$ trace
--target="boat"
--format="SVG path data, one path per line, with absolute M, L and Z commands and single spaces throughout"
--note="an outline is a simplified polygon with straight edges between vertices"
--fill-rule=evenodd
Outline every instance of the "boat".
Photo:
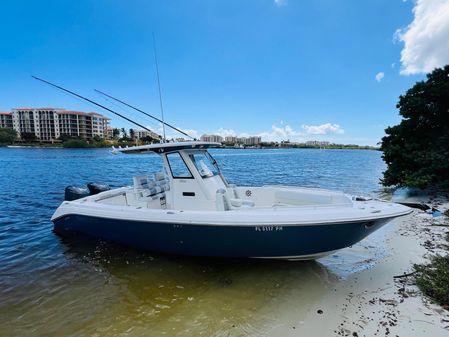
M 157 154 L 162 162 L 162 171 L 155 173 L 153 178 L 143 175 L 133 177 L 133 185 L 112 189 L 91 189 L 90 193 L 83 193 L 72 189 L 72 193 L 57 209 L 52 217 L 55 232 L 62 235 L 81 233 L 105 239 L 140 249 L 169 254 L 208 257 L 247 258 L 261 258 L 295 260 L 317 259 L 355 244 L 395 218 L 411 213 L 411 208 L 396 203 L 353 196 L 337 191 L 289 186 L 262 186 L 258 187 L 238 186 L 228 183 L 218 165 L 208 149 L 220 147 L 220 143 L 195 141 L 179 142 L 154 144 L 112 149 L 112 154 Z

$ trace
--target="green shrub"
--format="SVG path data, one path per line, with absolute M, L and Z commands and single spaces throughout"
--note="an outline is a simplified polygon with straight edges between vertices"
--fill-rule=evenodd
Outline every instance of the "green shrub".
M 79 139 L 70 139 L 63 142 L 63 147 L 66 148 L 87 148 L 91 146 L 84 140 L 80 139 Z
M 17 138 L 17 133 L 15 130 L 6 128 L 0 128 L 0 144 L 5 144 L 3 145 L 12 144 Z

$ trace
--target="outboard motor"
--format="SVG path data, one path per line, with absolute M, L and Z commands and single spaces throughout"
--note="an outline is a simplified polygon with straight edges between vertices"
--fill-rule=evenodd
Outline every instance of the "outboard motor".
M 94 195 L 102 192 L 110 190 L 110 188 L 107 184 L 93 183 L 92 182 L 87 184 L 88 190 L 90 191 L 90 195 Z
M 75 200 L 86 197 L 90 195 L 89 189 L 83 187 L 67 186 L 65 189 L 65 193 L 64 200 L 66 201 L 70 201 Z

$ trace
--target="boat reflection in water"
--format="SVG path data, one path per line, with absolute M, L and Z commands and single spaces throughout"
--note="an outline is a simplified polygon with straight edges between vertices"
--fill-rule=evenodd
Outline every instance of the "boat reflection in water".
M 163 255 L 157 255 L 130 249 L 106 242 L 91 240 L 81 237 L 62 240 L 67 248 L 65 255 L 71 263 L 69 274 L 78 274 L 79 289 L 75 280 L 71 282 L 71 304 L 56 313 L 66 323 L 62 331 L 72 332 L 79 329 L 87 334 L 100 331 L 104 335 L 117 335 L 127 331 L 131 335 L 162 336 L 201 336 L 218 336 L 263 335 L 281 324 L 291 324 L 285 316 L 292 315 L 292 323 L 296 322 L 298 316 L 308 311 L 311 305 L 329 291 L 338 277 L 321 264 L 313 261 L 293 263 L 286 261 L 178 257 Z M 91 312 L 93 319 L 77 314 Z M 77 318 L 67 321 L 68 311 Z M 48 333 L 48 327 L 43 324 L 41 328 Z

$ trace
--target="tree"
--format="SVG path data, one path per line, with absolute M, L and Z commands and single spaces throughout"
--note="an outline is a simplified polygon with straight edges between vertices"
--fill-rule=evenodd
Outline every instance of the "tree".
M 139 139 L 144 143 L 154 143 L 159 141 L 159 139 L 154 138 L 150 136 L 146 136 Z
M 130 128 L 129 131 L 129 133 L 131 140 L 134 140 L 135 136 L 135 132 L 134 129 Z
M 0 128 L 0 144 L 11 144 L 15 141 L 17 137 L 17 133 L 14 129 L 4 128 Z
M 37 140 L 36 135 L 34 133 L 30 132 L 22 132 L 20 136 L 22 140 L 23 140 L 28 143 L 33 141 Z
M 120 134 L 120 130 L 118 128 L 114 128 L 113 131 L 113 137 L 114 139 L 118 138 Z
M 63 142 L 63 147 L 66 148 L 85 148 L 90 147 L 88 143 L 84 140 L 82 139 L 70 139 Z
M 128 138 L 127 133 L 125 128 L 121 128 L 122 138 L 122 139 L 127 140 Z
M 388 166 L 382 181 L 383 185 L 388 186 L 392 185 L 423 188 L 432 187 L 449 187 L 449 64 L 443 68 L 436 69 L 431 73 L 427 75 L 427 80 L 418 82 L 402 96 L 400 96 L 397 106 L 400 114 L 403 118 L 399 125 L 389 127 L 385 130 L 386 134 L 382 139 L 381 149 L 383 153 L 383 158 Z

